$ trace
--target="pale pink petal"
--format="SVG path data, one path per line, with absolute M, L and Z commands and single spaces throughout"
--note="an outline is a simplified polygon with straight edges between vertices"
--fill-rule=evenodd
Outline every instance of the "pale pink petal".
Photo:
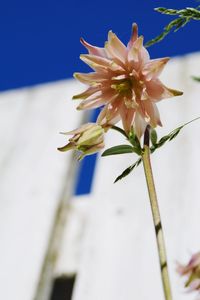
M 92 45 L 88 43 L 82 38 L 80 40 L 81 42 L 87 49 L 90 54 L 99 56 L 103 57 L 107 57 L 107 55 L 104 48 L 97 47 Z
M 90 87 L 85 91 L 79 94 L 75 95 L 74 95 L 72 99 L 76 100 L 79 99 L 86 99 L 90 96 L 98 92 L 99 92 L 99 87 L 93 86 L 95 87 Z
M 108 121 L 109 121 L 116 117 L 117 114 L 118 116 L 121 104 L 121 99 L 115 99 L 115 101 L 113 101 L 107 105 L 107 112 L 106 117 Z M 117 95 L 116 96 L 117 98 Z
M 157 59 L 151 60 L 145 64 L 143 70 L 142 69 L 142 74 L 144 75 L 146 80 L 149 81 L 153 79 L 156 79 L 161 73 L 164 67 L 169 60 L 169 58 L 164 58 L 160 59 Z
M 106 102 L 110 101 L 108 99 L 107 101 L 103 98 L 99 98 L 99 97 L 96 99 L 92 100 L 88 99 L 90 100 L 85 100 L 81 102 L 77 108 L 77 110 L 90 109 L 94 109 L 102 106 L 106 104 Z
M 188 266 L 191 268 L 192 268 L 196 267 L 200 265 L 200 252 L 193 254 L 192 257 L 189 262 Z
M 105 47 L 111 56 L 116 58 L 124 64 L 126 63 L 127 49 L 126 47 L 112 31 L 109 31 L 108 36 L 108 41 L 105 46 Z
M 143 47 L 143 36 L 140 36 L 133 44 L 128 53 L 128 59 L 129 63 L 133 62 L 138 63 L 140 63 L 140 68 L 150 59 L 148 51 Z
M 134 119 L 136 110 L 132 108 L 128 108 L 124 105 L 122 105 L 120 111 L 120 115 L 122 119 L 122 121 L 123 127 L 126 133 L 129 133 L 131 129 L 131 127 L 133 124 Z
M 105 74 L 101 74 L 94 72 L 92 73 L 86 73 L 88 74 L 82 73 L 74 73 L 74 77 L 80 81 L 81 82 L 85 84 L 91 85 L 95 85 L 96 83 L 100 83 L 105 81 L 106 79 L 107 81 L 108 76 Z
M 106 118 L 107 106 L 105 106 L 101 111 L 98 116 L 97 120 L 97 124 L 104 125 L 106 122 Z
M 139 140 L 144 133 L 147 125 L 147 124 L 143 117 L 137 112 L 136 111 L 135 116 L 133 126 L 135 134 L 136 134 L 138 138 Z
M 148 94 L 152 101 L 158 102 L 159 101 L 166 98 L 170 98 L 175 96 L 179 96 L 183 94 L 183 92 L 176 90 L 175 90 L 168 88 L 164 85 L 162 83 L 159 79 L 154 79 L 156 80 L 147 81 L 146 84 L 146 89 Z
M 86 130 L 88 130 L 88 129 L 93 127 L 94 125 L 94 123 L 87 123 L 78 128 L 74 130 L 67 132 L 63 132 L 60 134 L 69 135 L 73 135 L 80 134 Z
M 82 60 L 92 68 L 95 70 L 108 71 L 110 70 L 115 71 L 123 71 L 123 69 L 117 64 L 113 61 L 113 60 L 97 56 L 93 55 L 89 55 L 85 54 L 87 55 L 82 55 L 80 56 L 81 60 Z
M 189 285 L 189 291 L 199 290 L 200 286 L 200 279 L 198 278 L 199 279 L 194 279 Z
M 145 110 L 147 118 L 147 120 L 146 120 L 153 128 L 157 126 L 157 125 L 162 126 L 162 124 L 160 120 L 160 117 L 159 112 L 157 108 L 156 104 L 155 104 L 150 101 L 146 101 L 142 102 L 144 103 Z M 148 119 L 149 117 L 149 121 Z
M 129 50 L 131 49 L 133 44 L 136 40 L 138 37 L 138 27 L 136 23 L 133 23 L 132 28 L 132 33 L 129 43 L 128 41 L 127 49 Z
M 133 61 L 135 62 L 139 62 L 139 57 L 141 50 L 143 46 L 143 38 L 142 36 L 138 38 L 133 44 L 128 53 L 128 60 L 129 62 Z
M 176 90 L 169 88 L 164 85 L 163 84 L 164 90 L 164 91 L 162 95 L 162 99 L 166 98 L 170 98 L 175 96 L 179 96 L 183 95 L 183 92 L 181 91 Z
M 110 103 L 106 105 L 100 113 L 97 119 L 97 123 L 101 125 L 112 124 L 113 124 L 113 120 L 118 120 L 118 118 L 117 118 L 119 114 L 121 104 L 121 100 L 119 99 L 114 100 Z M 115 99 L 114 97 L 113 99 Z
M 182 275 L 186 275 L 186 274 L 191 272 L 190 268 L 187 267 L 189 266 L 184 266 L 178 263 L 177 262 L 176 272 L 177 270 L 178 274 Z
M 152 98 L 152 100 L 155 100 L 160 101 L 162 98 L 163 92 L 164 94 L 165 89 L 161 82 L 159 82 L 161 81 L 157 79 L 155 80 L 147 81 L 145 85 L 146 85 L 146 90 L 150 98 Z

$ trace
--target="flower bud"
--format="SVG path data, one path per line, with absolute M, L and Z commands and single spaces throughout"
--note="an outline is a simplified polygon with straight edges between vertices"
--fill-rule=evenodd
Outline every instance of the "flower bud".
M 104 148 L 104 129 L 99 125 L 95 123 L 88 123 L 83 125 L 79 128 L 75 130 L 68 132 L 62 134 L 69 135 L 73 135 L 73 137 L 69 139 L 69 143 L 62 147 L 58 148 L 58 150 L 64 152 L 70 150 L 76 150 L 80 151 L 80 155 L 78 157 L 79 160 L 83 158 L 86 155 L 92 154 Z

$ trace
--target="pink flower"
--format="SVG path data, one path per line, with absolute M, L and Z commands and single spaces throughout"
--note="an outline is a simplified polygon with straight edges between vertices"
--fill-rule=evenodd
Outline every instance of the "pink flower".
M 178 264 L 177 268 L 177 272 L 182 276 L 187 276 L 187 281 L 186 279 L 185 287 L 188 288 L 189 291 L 198 291 L 200 295 L 200 251 L 192 256 L 188 264 L 186 265 L 184 265 Z
M 64 152 L 70 150 L 77 150 L 81 153 L 78 157 L 79 160 L 83 158 L 86 155 L 92 154 L 104 148 L 104 129 L 99 125 L 95 123 L 88 123 L 83 125 L 79 128 L 75 130 L 68 132 L 62 134 L 69 135 L 73 135 L 73 137 L 69 139 L 69 143 L 62 147 L 58 148 L 58 150 Z
M 74 96 L 73 99 L 83 99 L 77 109 L 89 109 L 104 106 L 98 118 L 97 122 L 104 126 L 112 125 L 122 120 L 124 130 L 129 133 L 132 126 L 139 139 L 143 134 L 148 123 L 154 128 L 158 125 L 162 126 L 156 104 L 159 101 L 165 98 L 182 95 L 182 92 L 171 89 L 162 84 L 158 78 L 169 58 L 156 59 L 150 60 L 149 54 L 143 45 L 143 36 L 138 37 L 138 32 L 137 25 L 133 23 L 133 29 L 131 38 L 126 47 L 111 30 L 108 34 L 108 40 L 103 48 L 96 47 L 89 44 L 81 38 L 82 43 L 90 53 L 79 57 L 95 71 L 87 74 L 81 73 L 75 73 L 74 76 L 83 83 L 89 86 L 87 90 L 80 94 Z

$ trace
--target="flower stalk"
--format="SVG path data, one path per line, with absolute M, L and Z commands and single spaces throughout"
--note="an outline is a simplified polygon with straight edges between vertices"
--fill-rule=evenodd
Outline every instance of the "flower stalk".
M 172 296 L 171 291 L 169 276 L 167 264 L 167 261 L 165 245 L 163 231 L 160 214 L 158 204 L 154 181 L 153 176 L 150 158 L 149 135 L 149 126 L 147 126 L 144 136 L 144 150 L 142 154 L 142 159 L 148 190 L 151 208 L 156 236 L 157 246 L 158 250 L 160 267 L 163 287 L 165 298 L 165 300 L 172 300 Z

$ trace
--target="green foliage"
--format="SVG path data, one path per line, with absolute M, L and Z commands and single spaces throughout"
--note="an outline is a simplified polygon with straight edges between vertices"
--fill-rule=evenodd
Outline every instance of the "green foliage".
M 164 39 L 166 35 L 167 35 L 172 31 L 176 32 L 177 31 L 181 28 L 185 26 L 189 21 L 194 20 L 200 20 L 200 15 L 199 6 L 195 8 L 188 7 L 184 9 L 179 10 L 173 9 L 169 9 L 162 7 L 156 8 L 155 10 L 160 13 L 163 14 L 167 15 L 178 16 L 175 20 L 171 21 L 166 27 L 165 25 L 163 32 L 159 35 L 145 44 L 145 47 L 148 47 L 154 44 L 159 42 Z
M 115 128 L 111 127 L 127 137 L 128 139 L 132 146 L 128 145 L 120 145 L 112 147 L 108 149 L 103 152 L 102 156 L 116 155 L 117 154 L 132 153 L 134 152 L 140 156 L 140 157 L 135 163 L 131 165 L 127 168 L 115 179 L 114 183 L 124 178 L 130 174 L 137 166 L 139 166 L 142 160 L 142 156 L 143 150 L 141 147 L 140 141 L 139 140 L 132 129 L 128 138 L 125 132 L 120 128 L 115 126 Z M 200 119 L 200 117 L 198 117 L 180 126 L 173 130 L 168 134 L 164 136 L 158 140 L 157 133 L 155 129 L 151 128 L 150 131 L 150 137 L 152 146 L 150 148 L 151 153 L 152 153 L 156 150 L 161 147 L 168 141 L 170 141 L 174 139 L 180 132 L 185 126 L 199 119 Z
M 114 183 L 115 183 L 120 180 L 124 178 L 130 174 L 135 168 L 135 167 L 139 166 L 140 162 L 141 164 L 142 159 L 140 157 L 134 164 L 130 166 L 126 169 L 115 179 Z
M 194 76 L 192 76 L 192 79 L 198 82 L 200 82 L 200 77 Z
M 133 153 L 134 151 L 133 147 L 129 145 L 117 145 L 119 146 L 115 146 L 110 148 L 106 150 L 102 153 L 102 156 L 106 156 L 115 155 L 129 153 Z
M 163 136 L 158 142 L 154 143 L 152 143 L 153 145 L 150 149 L 152 154 L 156 149 L 157 149 L 164 145 L 167 141 L 170 141 L 174 139 L 180 132 L 184 127 L 192 122 L 197 120 L 200 119 L 200 117 L 198 117 L 178 127 L 172 131 L 167 135 Z
M 113 125 L 111 128 L 116 131 L 117 131 L 123 135 L 128 139 L 128 136 L 125 131 L 121 128 L 117 126 Z

